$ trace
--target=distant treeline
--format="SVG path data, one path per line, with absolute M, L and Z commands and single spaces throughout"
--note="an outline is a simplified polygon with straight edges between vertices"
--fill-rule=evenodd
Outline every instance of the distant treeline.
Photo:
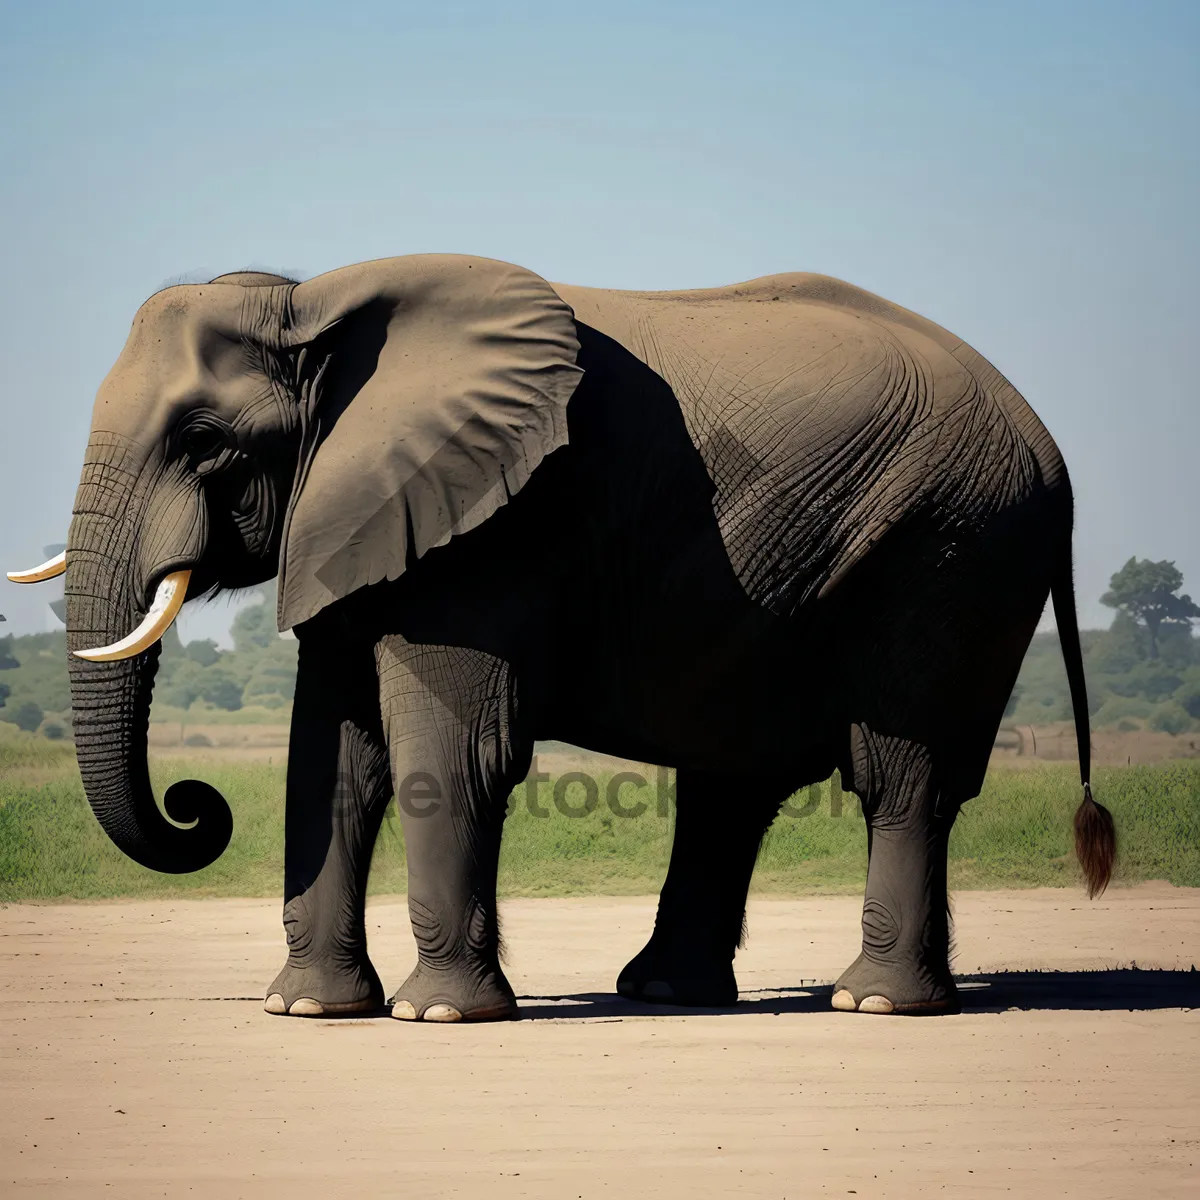
M 1200 729 L 1200 641 L 1187 626 L 1175 626 L 1158 634 L 1158 657 L 1152 657 L 1148 631 L 1124 612 L 1118 612 L 1110 631 L 1081 631 L 1092 726 L 1142 727 L 1177 734 Z M 1006 724 L 1032 724 L 1071 720 L 1071 702 L 1057 632 L 1035 634 L 1006 713 Z

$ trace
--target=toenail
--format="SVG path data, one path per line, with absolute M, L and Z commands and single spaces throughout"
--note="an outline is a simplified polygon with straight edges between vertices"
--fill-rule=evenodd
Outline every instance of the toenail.
M 436 1003 L 426 1009 L 422 1019 L 426 1021 L 445 1023 L 457 1022 L 462 1020 L 462 1015 L 459 1010 L 450 1005 L 442 1003 Z
M 894 1006 L 890 1000 L 880 995 L 873 995 L 865 998 L 858 1007 L 858 1012 L 877 1014 L 891 1014 L 894 1010 Z

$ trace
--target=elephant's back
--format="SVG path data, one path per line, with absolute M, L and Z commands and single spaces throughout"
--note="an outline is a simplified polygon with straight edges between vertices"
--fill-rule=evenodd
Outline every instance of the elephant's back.
M 786 272 L 715 288 L 660 291 L 604 289 L 561 284 L 552 285 L 561 298 L 572 307 L 578 319 L 603 331 L 636 353 L 647 320 L 668 325 L 681 333 L 690 330 L 704 337 L 709 348 L 719 353 L 735 352 L 751 326 L 767 331 L 776 339 L 806 325 L 824 325 L 849 330 L 862 320 L 911 329 L 951 352 L 962 342 L 953 334 L 923 317 L 866 290 L 826 275 L 803 272 Z
M 733 438 L 760 459 L 768 442 L 792 441 L 797 431 L 826 429 L 831 439 L 850 438 L 869 421 L 878 397 L 887 393 L 901 366 L 896 360 L 895 348 L 864 313 L 812 297 L 807 282 L 821 277 L 784 275 L 723 288 L 672 292 L 638 292 L 555 286 L 578 320 L 613 339 L 667 382 L 677 398 L 693 442 L 708 461 L 712 443 Z M 791 280 L 806 281 L 789 291 Z
M 714 503 L 730 558 L 747 591 L 776 611 L 791 611 L 846 574 L 901 517 L 965 504 L 980 520 L 1064 475 L 1056 446 L 1013 386 L 970 346 L 941 327 L 882 298 L 827 276 L 792 272 L 721 288 L 673 292 L 614 291 L 554 285 L 579 320 L 620 343 L 670 384 L 717 491 Z M 977 493 L 967 497 L 955 493 L 966 485 Z
M 986 403 L 998 384 L 1013 390 L 996 370 L 964 342 L 931 321 L 855 286 L 823 275 L 786 272 L 720 288 L 656 292 L 610 290 L 553 285 L 581 321 L 618 342 L 668 382 L 677 395 L 698 445 L 714 421 L 729 429 L 748 418 L 767 419 L 780 428 L 829 425 L 850 433 L 907 389 L 917 389 L 930 413 L 959 410 L 965 402 Z

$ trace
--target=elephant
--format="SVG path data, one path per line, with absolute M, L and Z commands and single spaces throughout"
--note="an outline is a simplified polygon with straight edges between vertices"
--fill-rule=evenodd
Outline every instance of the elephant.
M 651 936 L 616 980 L 622 996 L 678 1005 L 732 1004 L 748 888 L 762 837 L 790 793 L 837 770 L 860 799 L 869 837 L 861 952 L 834 985 L 833 1009 L 866 1013 L 947 1013 L 959 1006 L 949 962 L 946 844 L 959 807 L 979 792 L 1002 713 L 1048 595 L 1058 622 L 1077 729 L 1083 795 L 1075 819 L 1076 850 L 1092 896 L 1107 886 L 1117 853 L 1112 817 L 1091 795 L 1087 704 L 1072 582 L 1073 497 L 1065 463 L 1051 436 L 1016 389 L 969 345 L 917 314 L 832 277 L 792 272 L 713 289 L 651 293 L 558 285 L 515 265 L 464 255 L 413 255 L 362 263 L 302 281 L 255 271 L 160 290 L 139 309 L 124 349 L 98 391 L 65 553 L 18 579 L 65 575 L 68 654 L 78 762 L 89 805 L 117 847 L 155 872 L 191 872 L 216 860 L 232 834 L 230 807 L 208 783 L 179 781 L 155 804 L 146 765 L 147 724 L 161 637 L 185 600 L 278 579 L 278 625 L 300 641 L 286 786 L 284 911 L 288 958 L 266 993 L 267 1012 L 300 1016 L 384 1011 L 386 994 L 365 946 L 364 900 L 371 849 L 390 798 L 400 801 L 417 963 L 392 999 L 392 1017 L 439 1022 L 513 1018 L 518 1006 L 501 966 L 496 869 L 508 793 L 528 772 L 536 738 L 676 768 L 675 838 Z

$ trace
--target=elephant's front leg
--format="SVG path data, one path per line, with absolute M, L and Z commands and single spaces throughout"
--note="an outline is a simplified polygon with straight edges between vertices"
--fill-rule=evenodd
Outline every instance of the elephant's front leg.
M 377 647 L 381 703 L 406 845 L 410 918 L 418 952 L 418 964 L 394 997 L 392 1016 L 402 1019 L 440 1021 L 505 1019 L 517 1015 L 514 994 L 500 967 L 496 887 L 498 858 L 507 798 L 512 788 L 529 772 L 533 741 L 524 733 L 517 709 L 514 683 L 508 664 L 486 654 L 462 648 L 412 645 L 399 637 L 387 637 Z
M 268 990 L 266 1009 L 271 1013 L 309 1016 L 383 1010 L 383 987 L 367 955 L 364 916 L 366 885 L 373 845 L 391 793 L 388 759 L 379 710 L 376 670 L 372 648 L 309 638 L 301 641 L 287 775 L 284 924 L 288 945 L 288 961 Z

